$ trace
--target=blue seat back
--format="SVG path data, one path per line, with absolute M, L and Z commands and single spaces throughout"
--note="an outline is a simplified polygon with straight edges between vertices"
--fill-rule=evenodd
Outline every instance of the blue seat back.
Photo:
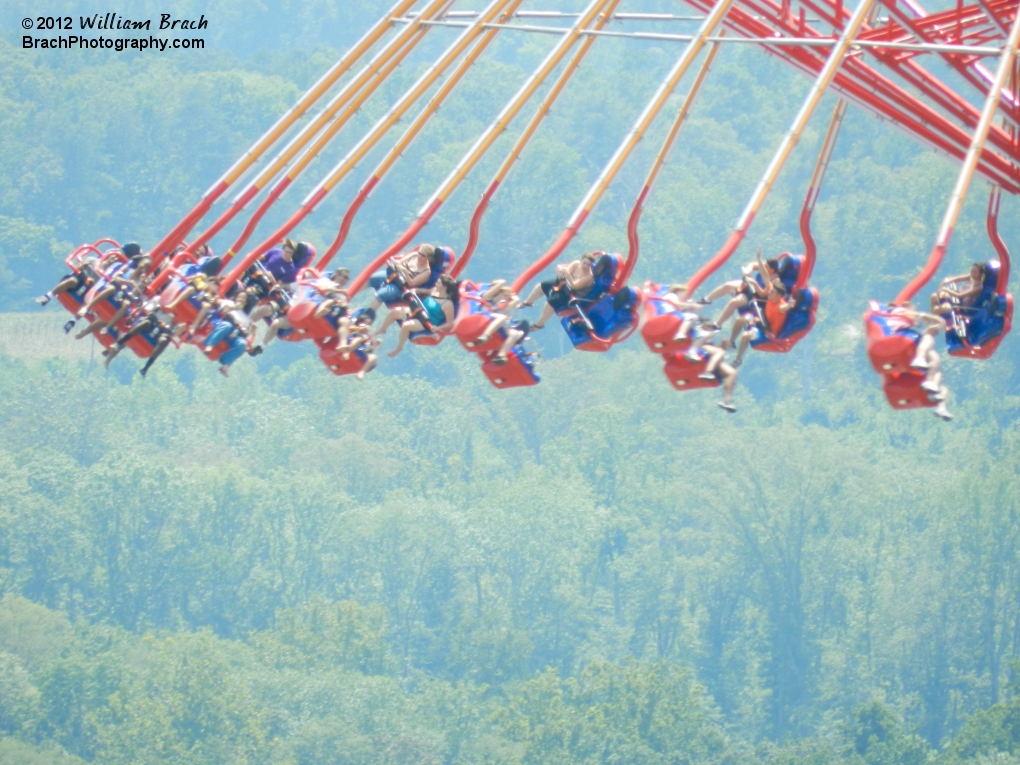
M 792 292 L 797 283 L 803 264 L 803 255 L 784 254 L 779 260 L 778 274 L 782 283 L 788 292 Z
M 584 312 L 592 326 L 595 336 L 607 340 L 631 327 L 635 321 L 635 308 L 641 298 L 634 288 L 626 287 L 611 295 L 604 295 L 600 300 L 583 308 Z M 572 343 L 576 346 L 592 339 L 591 332 L 581 317 L 575 313 L 571 313 L 560 320 Z
M 308 265 L 314 260 L 316 253 L 314 246 L 307 242 L 299 242 L 296 247 L 293 257 L 293 263 L 296 269 L 300 270 Z
M 422 286 L 422 288 L 432 288 L 437 284 L 441 276 L 447 271 L 454 259 L 454 255 L 452 249 L 448 247 L 436 247 L 442 254 L 442 259 L 435 265 L 430 267 L 430 274 L 429 278 Z
M 809 328 L 811 321 L 811 314 L 814 307 L 815 297 L 813 292 L 809 289 L 804 289 L 799 297 L 799 304 L 788 313 L 782 328 L 776 338 L 784 339 Z
M 986 265 L 986 272 L 982 292 L 975 303 L 975 307 L 979 309 L 990 307 L 994 301 L 996 294 L 1001 267 L 1001 263 L 996 260 L 991 260 Z
M 966 329 L 966 338 L 961 338 L 956 330 L 952 328 L 948 329 L 945 336 L 949 351 L 964 349 L 965 345 L 980 346 L 999 336 L 1004 330 L 1007 305 L 1005 297 L 998 294 L 997 289 L 1001 271 L 1001 263 L 997 260 L 989 260 L 986 265 L 986 272 L 982 291 L 971 310 L 961 313 Z
M 592 301 L 597 301 L 607 294 L 623 265 L 623 258 L 617 253 L 606 254 L 604 253 L 593 262 L 592 267 L 594 279 L 593 287 L 585 299 Z

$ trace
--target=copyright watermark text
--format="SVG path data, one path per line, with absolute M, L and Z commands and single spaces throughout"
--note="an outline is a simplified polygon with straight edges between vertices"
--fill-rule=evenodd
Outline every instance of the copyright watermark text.
M 161 31 L 165 32 L 203 30 L 208 28 L 208 21 L 203 14 L 198 19 L 174 18 L 171 14 L 163 13 L 154 18 L 130 18 L 117 13 L 94 13 L 89 16 L 35 16 L 22 18 L 21 25 L 24 30 L 35 30 L 36 34 L 26 34 L 22 36 L 22 49 L 60 49 L 134 51 L 154 50 L 162 52 L 168 49 L 205 49 L 205 40 L 201 37 L 158 37 L 154 35 L 134 36 L 128 33 L 136 31 Z M 38 32 L 57 32 L 57 35 L 39 35 Z M 58 34 L 77 30 L 80 34 Z

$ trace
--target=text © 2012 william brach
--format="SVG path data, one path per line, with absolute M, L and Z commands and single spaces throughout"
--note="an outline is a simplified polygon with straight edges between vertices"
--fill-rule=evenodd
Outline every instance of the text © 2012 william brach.
M 153 19 L 134 20 L 113 12 L 102 13 L 96 13 L 90 16 L 79 16 L 79 29 L 83 31 L 92 30 L 142 30 L 151 31 L 198 30 L 208 28 L 208 21 L 203 14 L 197 19 L 175 19 L 170 13 L 160 13 L 158 26 L 153 27 Z M 22 20 L 22 27 L 26 29 L 70 31 L 74 29 L 73 16 L 49 16 L 27 17 Z

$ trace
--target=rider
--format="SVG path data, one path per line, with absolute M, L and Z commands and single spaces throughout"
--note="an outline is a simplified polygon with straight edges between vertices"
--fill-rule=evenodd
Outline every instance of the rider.
M 979 262 L 974 262 L 968 274 L 949 277 L 943 280 L 939 288 L 931 297 L 931 313 L 938 315 L 946 315 L 951 313 L 959 307 L 970 307 L 976 303 L 983 291 L 988 271 L 987 264 Z M 956 285 L 961 282 L 966 282 L 966 286 L 957 290 Z
M 336 319 L 346 314 L 347 306 L 347 293 L 344 288 L 349 278 L 349 268 L 338 268 L 327 278 L 320 278 L 312 284 L 324 297 L 317 307 L 313 314 L 314 318 L 321 318 L 328 315 Z M 266 332 L 262 342 L 251 349 L 248 353 L 253 356 L 261 354 L 264 350 L 277 336 L 280 331 L 294 328 L 287 316 L 286 311 L 290 306 L 289 301 L 285 307 L 278 313 Z M 261 312 L 265 306 L 260 306 L 255 313 Z
M 108 321 L 97 319 L 75 335 L 75 339 L 81 339 L 93 333 L 105 334 L 111 328 L 117 325 L 127 314 L 131 307 L 139 302 L 142 296 L 141 285 L 128 276 L 123 277 L 118 274 L 111 277 L 109 285 L 81 307 L 75 319 L 84 317 L 95 304 L 109 298 L 113 298 L 119 304 L 115 312 Z M 131 276 L 140 275 L 138 270 L 132 270 Z
M 669 305 L 680 315 L 681 323 L 674 337 L 674 341 L 680 341 L 687 338 L 692 329 L 702 323 L 701 317 L 697 312 L 699 307 L 703 304 L 699 301 L 694 301 L 685 297 L 688 291 L 687 284 L 678 283 L 671 285 L 662 296 L 661 300 Z
M 539 318 L 530 329 L 542 329 L 547 321 L 558 311 L 568 309 L 571 299 L 578 297 L 585 297 L 591 292 L 595 281 L 593 267 L 596 257 L 593 253 L 584 253 L 579 259 L 566 264 L 559 264 L 556 268 L 556 278 L 539 283 L 521 306 L 526 307 L 532 306 L 540 295 L 544 294 L 547 302 L 543 308 Z
M 376 291 L 370 306 L 376 313 L 383 304 L 391 308 L 401 302 L 405 296 L 405 288 L 413 289 L 421 286 L 428 282 L 431 276 L 430 263 L 436 256 L 436 248 L 430 244 L 423 243 L 410 252 L 392 258 L 384 271 L 374 274 L 369 281 L 370 286 Z
M 198 270 L 190 276 L 184 278 L 187 285 L 174 299 L 167 304 L 166 309 L 171 310 L 183 301 L 197 294 L 205 293 L 213 286 L 217 287 L 220 280 L 217 275 L 222 263 L 219 258 L 211 258 L 211 251 L 207 245 L 203 245 L 199 251 L 201 258 L 208 258 L 198 266 Z
M 508 323 L 510 327 L 507 331 L 506 342 L 497 355 L 506 361 L 506 352 L 525 337 L 531 329 L 530 323 L 525 320 L 515 321 L 511 319 L 510 312 L 521 304 L 519 297 L 511 288 L 504 279 L 496 279 L 487 288 L 478 294 L 478 298 L 492 308 L 489 314 L 492 318 L 475 341 L 468 343 L 468 347 L 475 348 L 486 344 L 495 333 Z M 517 332 L 513 341 L 509 341 L 511 332 Z
M 347 315 L 349 304 L 349 297 L 345 286 L 349 280 L 350 270 L 342 267 L 337 269 L 326 279 L 320 279 L 316 281 L 315 286 L 323 295 L 323 299 L 316 308 L 313 315 L 316 319 L 327 317 L 331 318 L 335 326 L 341 318 Z
M 749 306 L 752 300 L 765 298 L 767 294 L 767 285 L 778 278 L 778 260 L 772 259 L 763 262 L 761 258 L 761 246 L 756 250 L 756 262 L 745 265 L 742 269 L 742 279 L 728 282 L 715 289 L 704 299 L 708 304 L 723 294 L 733 295 L 717 319 L 711 324 L 716 328 L 721 328 L 734 313 Z M 764 286 L 755 276 L 754 271 L 759 271 Z
M 730 364 L 725 361 L 726 350 L 720 346 L 709 344 L 703 344 L 702 349 L 707 360 L 705 371 L 698 375 L 699 379 L 707 381 L 720 381 L 723 386 L 724 399 L 716 404 L 720 407 L 730 413 L 736 413 L 736 408 L 733 402 L 733 395 L 738 375 L 738 371 L 735 365 Z
M 377 364 L 377 357 L 375 350 L 381 341 L 372 337 L 371 326 L 375 316 L 374 311 L 370 308 L 363 308 L 354 312 L 353 316 L 345 316 L 340 319 L 342 343 L 338 344 L 337 349 L 343 352 L 342 356 L 346 361 L 353 351 L 363 362 L 363 366 L 355 375 L 359 381 L 364 381 L 365 377 Z
M 126 343 L 141 332 L 148 332 L 153 339 L 153 349 L 145 364 L 139 371 L 140 375 L 144 377 L 169 344 L 181 327 L 173 322 L 173 318 L 164 312 L 160 306 L 158 299 L 151 299 L 142 306 L 140 316 L 124 334 L 111 346 L 103 351 L 104 361 L 104 367 L 108 368 L 110 364 L 123 348 Z
M 140 289 L 148 267 L 152 262 L 150 257 L 142 252 L 138 243 L 127 243 L 119 251 L 126 258 L 126 262 L 116 264 L 106 275 L 108 283 L 78 310 L 74 322 L 86 315 L 97 303 L 112 298 L 120 303 L 113 317 L 107 322 L 100 320 L 92 322 L 87 328 L 76 335 L 76 339 L 80 339 L 96 331 L 105 332 L 117 323 L 126 315 L 131 303 L 136 302 L 140 296 Z M 69 332 L 73 324 L 69 323 L 64 330 Z M 112 250 L 111 255 L 117 252 Z
M 280 247 L 269 250 L 260 261 L 279 283 L 290 284 L 296 281 L 300 270 L 306 266 L 311 259 L 312 255 L 310 246 L 306 242 L 297 243 L 292 239 L 286 238 Z
M 459 298 L 459 283 L 450 276 L 443 273 L 431 294 L 422 299 L 419 306 L 394 309 L 402 312 L 401 329 L 397 345 L 388 355 L 392 358 L 398 355 L 412 334 L 421 332 L 438 333 L 446 332 L 452 329 L 456 315 L 457 302 Z M 390 321 L 392 313 L 386 320 Z
M 112 250 L 105 253 L 99 258 L 94 255 L 87 255 L 77 271 L 65 276 L 50 291 L 34 299 L 39 306 L 46 306 L 53 298 L 62 293 L 79 291 L 83 293 L 96 282 L 106 263 L 118 251 Z M 65 331 L 69 331 L 70 327 L 65 327 Z M 70 322 L 72 328 L 75 322 Z
M 941 358 L 935 347 L 937 337 L 946 331 L 946 323 L 942 316 L 918 311 L 910 304 L 906 303 L 897 312 L 913 321 L 915 330 L 920 334 L 913 359 L 910 366 L 917 370 L 925 372 L 925 380 L 920 387 L 931 395 L 937 405 L 932 412 L 946 422 L 953 418 L 947 408 L 948 388 L 944 385 L 941 367 Z
M 246 338 L 253 330 L 250 313 L 255 306 L 256 298 L 248 292 L 241 291 L 234 302 L 224 298 L 220 300 L 221 315 L 204 341 L 203 351 L 207 354 L 211 353 L 219 342 L 226 341 L 232 346 L 220 355 L 220 373 L 227 377 L 230 365 L 246 351 Z
M 800 296 L 805 293 L 802 289 L 796 297 L 788 298 L 786 289 L 778 278 L 771 283 L 760 315 L 751 314 L 739 317 L 735 320 L 729 343 L 724 344 L 725 348 L 732 346 L 737 335 L 740 334 L 740 345 L 732 366 L 740 367 L 743 357 L 751 343 L 765 337 L 767 333 L 777 338 L 785 323 L 788 313 L 798 306 Z
M 126 269 L 127 273 L 126 278 L 134 282 L 139 283 L 143 280 L 149 267 L 152 262 L 152 258 L 147 254 L 142 252 L 140 245 L 136 243 L 127 243 L 120 250 L 127 259 Z

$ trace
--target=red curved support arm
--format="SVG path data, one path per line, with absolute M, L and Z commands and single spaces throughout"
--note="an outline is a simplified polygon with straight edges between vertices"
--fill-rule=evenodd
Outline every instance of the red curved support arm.
M 627 282 L 638 259 L 640 246 L 638 227 L 643 209 L 644 203 L 650 191 L 650 184 L 646 183 L 639 195 L 628 220 L 627 232 L 628 240 L 628 254 L 624 266 L 614 281 L 613 290 L 619 289 Z
M 699 286 L 713 273 L 726 262 L 739 246 L 745 235 L 746 230 L 754 219 L 754 215 L 752 211 L 746 221 L 745 227 L 736 229 L 732 232 L 723 246 L 710 261 L 700 268 L 687 283 L 687 294 L 692 295 Z
M 380 176 L 374 174 L 359 191 L 356 197 L 345 213 L 338 233 L 333 242 L 320 259 L 317 266 L 320 271 L 324 270 L 327 265 L 344 243 L 349 233 L 354 218 L 380 180 Z
M 679 135 L 680 131 L 692 105 L 710 69 L 719 49 L 719 42 L 715 42 L 711 47 L 686 97 L 682 106 L 674 120 L 648 174 L 644 185 L 636 200 L 628 221 L 628 253 L 624 266 L 615 278 L 611 289 L 615 291 L 622 288 L 630 278 L 639 256 L 640 243 L 638 233 L 638 227 L 646 199 Z M 719 36 L 726 34 L 724 29 Z
M 805 205 L 802 209 L 800 217 L 800 230 L 804 244 L 804 251 L 805 259 L 797 280 L 796 289 L 802 289 L 808 284 L 816 261 L 817 249 L 811 230 L 811 217 L 814 209 Z
M 193 208 L 191 212 L 155 245 L 151 251 L 153 256 L 153 263 L 152 268 L 156 268 L 162 261 L 198 223 L 211 208 L 213 204 L 226 189 L 228 184 L 222 181 L 213 189 Z
M 1011 267 L 1010 254 L 1006 244 L 1002 238 L 997 225 L 1001 194 L 1001 187 L 993 186 L 990 196 L 987 219 L 987 231 L 992 244 L 998 255 L 1001 263 L 997 291 L 998 295 L 1006 295 Z
M 395 18 L 399 18 L 414 5 L 415 0 L 399 0 L 396 4 L 380 19 L 316 82 L 249 148 L 203 196 L 192 210 L 152 248 L 152 270 L 158 267 L 164 258 L 174 249 L 205 215 L 224 192 L 253 164 L 326 92 L 380 39 L 389 31 Z
M 805 260 L 797 280 L 796 288 L 801 289 L 807 286 L 812 275 L 817 256 L 817 247 L 811 231 L 811 219 L 824 179 L 847 108 L 847 102 L 841 98 L 837 103 L 825 138 L 816 165 L 802 209 L 800 219 L 800 230 L 805 247 Z
M 954 232 L 952 227 L 943 229 L 946 235 L 933 247 L 928 260 L 921 272 L 904 287 L 896 297 L 894 303 L 901 304 L 911 301 L 919 290 L 928 282 L 940 267 L 946 251 L 948 242 Z
M 181 267 L 183 263 L 194 255 L 201 246 L 208 243 L 258 192 L 258 187 L 251 186 L 239 197 L 217 219 L 200 237 L 172 257 L 169 268 L 165 269 L 146 289 L 146 294 L 153 295 L 158 293 L 171 276 L 173 271 Z M 222 260 L 224 267 L 239 247 L 236 243 L 225 255 Z M 254 226 L 250 224 L 245 230 L 249 235 Z
M 490 185 L 483 195 L 473 214 L 469 229 L 469 237 L 461 256 L 452 274 L 453 278 L 458 278 L 466 266 L 477 246 L 479 238 L 481 221 L 492 198 L 500 185 L 500 181 L 497 177 Z
M 933 249 L 927 263 L 921 272 L 904 287 L 896 298 L 896 302 L 901 303 L 911 300 L 935 273 L 939 267 L 950 241 L 973 175 L 976 170 L 1004 88 L 1020 44 L 1020 13 L 1013 20 L 1009 35 L 1000 54 L 995 76 L 982 109 L 980 119 L 971 138 L 970 145 L 956 182 Z
M 173 267 L 178 267 L 185 257 L 194 255 L 201 246 L 206 244 L 230 222 L 236 214 L 242 210 L 258 193 L 259 189 L 255 186 L 249 186 L 216 220 L 216 221 L 181 253 L 174 257 Z M 224 264 L 228 263 L 231 254 L 237 251 L 238 247 L 236 243 L 224 256 Z
M 234 255 L 240 251 L 254 232 L 258 224 L 269 209 L 279 198 L 291 183 L 291 179 L 286 175 L 280 182 L 273 187 L 268 195 L 260 204 L 237 239 L 223 256 L 223 265 L 226 266 L 232 259 Z

